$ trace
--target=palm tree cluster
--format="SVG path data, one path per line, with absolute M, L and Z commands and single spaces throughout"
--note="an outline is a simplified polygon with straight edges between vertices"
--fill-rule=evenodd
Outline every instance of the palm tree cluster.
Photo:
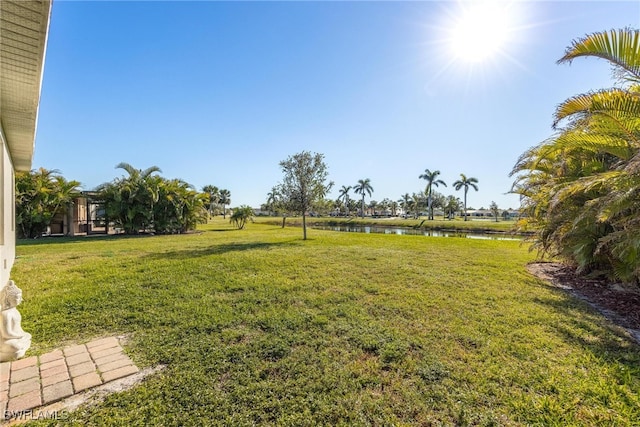
M 596 33 L 572 42 L 558 63 L 570 63 L 578 57 L 594 57 L 608 60 L 612 65 L 619 84 L 611 88 L 580 94 L 565 101 L 556 108 L 553 121 L 554 135 L 524 153 L 517 162 L 512 172 L 516 179 L 512 191 L 520 195 L 526 219 L 522 220 L 522 226 L 536 231 L 534 247 L 545 253 L 560 257 L 581 272 L 603 272 L 616 279 L 638 283 L 640 279 L 640 34 L 638 30 L 623 29 Z
M 416 219 L 419 215 L 420 207 L 425 205 L 427 209 L 428 220 L 434 220 L 433 212 L 435 207 L 442 208 L 445 218 L 453 218 L 456 212 L 461 211 L 466 222 L 467 218 L 467 196 L 469 188 L 471 188 L 478 192 L 478 179 L 473 177 L 468 177 L 464 174 L 460 173 L 460 179 L 454 182 L 453 186 L 456 191 L 464 188 L 464 204 L 458 198 L 452 195 L 446 196 L 433 190 L 433 188 L 442 185 L 446 188 L 447 184 L 437 177 L 442 173 L 438 170 L 425 169 L 424 173 L 418 176 L 428 182 L 425 189 L 421 195 L 415 193 L 411 196 L 407 193 L 401 197 L 400 203 L 406 212 L 413 212 Z
M 72 202 L 74 198 L 78 196 L 80 183 L 74 180 L 68 181 L 60 175 L 59 171 L 41 168 L 27 172 L 17 172 L 15 184 L 16 191 L 15 195 L 16 201 L 16 223 L 20 237 L 31 238 L 40 236 L 50 225 L 56 214 L 64 212 Z
M 222 206 L 223 218 L 226 218 L 226 206 L 231 204 L 231 194 L 229 190 L 225 189 L 220 189 L 213 185 L 206 185 L 201 189 L 206 198 L 205 203 L 210 218 L 216 215 L 220 206 Z
M 124 170 L 129 174 L 104 184 L 97 188 L 100 199 L 104 204 L 106 218 L 117 227 L 122 228 L 126 234 L 135 234 L 152 230 L 157 233 L 182 233 L 195 228 L 197 223 L 205 222 L 207 213 L 205 207 L 206 195 L 198 192 L 189 184 L 179 179 L 166 179 L 156 174 L 162 171 L 156 165 L 143 170 L 137 169 L 127 163 L 120 163 L 116 167 Z

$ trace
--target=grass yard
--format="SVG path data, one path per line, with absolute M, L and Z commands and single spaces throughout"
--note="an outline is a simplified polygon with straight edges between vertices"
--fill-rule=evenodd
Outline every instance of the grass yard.
M 48 239 L 20 243 L 13 277 L 24 292 L 23 327 L 34 335 L 30 355 L 107 335 L 130 334 L 129 354 L 139 367 L 166 364 L 167 368 L 131 390 L 109 396 L 105 402 L 72 412 L 69 424 L 81 426 L 332 425 L 638 425 L 640 418 L 640 349 L 619 330 L 582 303 L 528 275 L 523 266 L 534 257 L 519 242 L 331 232 L 309 230 L 310 241 L 302 241 L 301 229 L 250 223 L 245 230 L 236 230 L 221 220 L 203 228 L 202 234 L 178 236 Z

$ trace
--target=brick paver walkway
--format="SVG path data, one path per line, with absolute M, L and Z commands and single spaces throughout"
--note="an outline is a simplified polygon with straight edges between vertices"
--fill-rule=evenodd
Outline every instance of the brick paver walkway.
M 98 385 L 136 373 L 138 369 L 124 352 L 117 338 L 111 337 L 93 341 L 86 344 L 71 346 L 42 355 L 29 357 L 11 362 L 0 363 L 0 420 L 20 411 L 27 411 L 62 399 Z

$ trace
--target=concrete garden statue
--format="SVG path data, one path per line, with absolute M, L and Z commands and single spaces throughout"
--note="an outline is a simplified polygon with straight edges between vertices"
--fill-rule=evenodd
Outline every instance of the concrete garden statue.
M 16 286 L 12 279 L 8 283 L 2 290 L 0 294 L 1 313 L 0 318 L 0 362 L 11 361 L 22 357 L 29 348 L 31 343 L 31 335 L 23 330 L 21 326 L 21 316 L 16 307 L 22 302 L 22 290 Z

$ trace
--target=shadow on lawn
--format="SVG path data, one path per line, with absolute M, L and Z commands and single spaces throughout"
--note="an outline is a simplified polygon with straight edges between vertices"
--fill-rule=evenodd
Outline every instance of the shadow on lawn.
M 113 235 L 95 234 L 97 235 L 83 236 L 45 236 L 32 239 L 16 239 L 16 246 L 29 246 L 45 244 L 47 245 L 56 244 L 81 243 L 88 243 L 96 241 L 109 240 L 113 240 L 138 239 L 154 237 L 154 234 L 145 234 L 131 235 L 119 234 Z
M 636 371 L 640 361 L 640 346 L 621 325 L 613 319 L 610 319 L 590 304 L 567 294 L 560 290 L 556 291 L 564 293 L 563 298 L 559 300 L 551 298 L 535 298 L 533 302 L 552 309 L 561 314 L 567 320 L 555 323 L 548 323 L 549 327 L 555 330 L 564 341 L 570 344 L 578 345 L 589 352 L 598 359 L 611 363 L 621 363 Z M 614 324 L 618 327 L 612 327 L 610 323 Z M 597 316 L 602 316 L 599 320 Z
M 254 250 L 269 250 L 273 248 L 295 245 L 299 244 L 299 240 L 286 241 L 273 243 L 257 242 L 235 243 L 230 243 L 208 246 L 203 248 L 179 250 L 156 253 L 146 255 L 146 258 L 159 259 L 164 259 L 168 258 L 173 260 L 178 259 L 184 259 L 214 255 L 218 255 L 233 252 L 240 252 Z

